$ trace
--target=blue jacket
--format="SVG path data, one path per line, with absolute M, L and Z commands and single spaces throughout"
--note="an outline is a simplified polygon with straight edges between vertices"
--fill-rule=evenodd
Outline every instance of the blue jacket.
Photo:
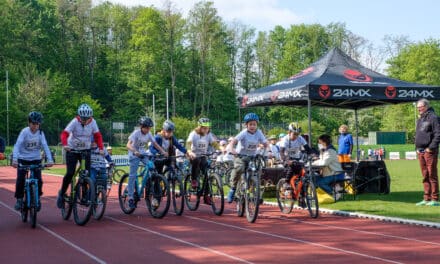
M 178 149 L 183 153 L 186 154 L 187 151 L 186 148 L 179 143 L 175 136 L 173 136 L 172 139 L 172 145 L 176 147 Z M 157 144 L 161 146 L 162 146 L 163 140 L 164 140 L 162 136 L 160 135 L 156 135 L 154 138 Z M 152 155 L 157 155 L 155 154 L 159 153 L 159 150 L 155 148 L 153 144 L 151 144 L 149 148 L 150 151 Z M 174 151 L 173 149 L 173 153 L 169 153 L 169 150 L 164 150 L 166 151 L 170 154 L 174 155 Z

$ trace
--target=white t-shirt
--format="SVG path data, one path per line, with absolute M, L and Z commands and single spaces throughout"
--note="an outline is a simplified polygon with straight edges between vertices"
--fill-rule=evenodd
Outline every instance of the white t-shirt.
M 151 133 L 149 131 L 147 134 L 143 134 L 140 129 L 135 129 L 129 137 L 129 139 L 132 143 L 132 147 L 138 152 L 142 154 L 144 154 L 148 153 L 148 143 L 150 142 L 154 142 L 154 139 Z M 134 156 L 134 154 L 130 149 L 129 152 L 128 150 L 129 156 Z
M 79 120 L 75 117 L 67 126 L 65 129 L 69 134 L 67 144 L 69 148 L 77 150 L 83 150 L 91 148 L 91 136 L 95 133 L 100 132 L 95 119 L 94 119 L 89 123 L 85 125 L 82 125 Z
M 21 130 L 16 143 L 13 149 L 13 159 L 15 163 L 19 159 L 28 160 L 26 161 L 37 160 L 41 160 L 41 155 L 40 150 L 44 149 L 46 155 L 50 163 L 54 163 L 53 162 L 52 156 L 50 151 L 44 134 L 41 130 L 37 130 L 36 132 L 32 132 L 29 127 L 25 127 L 25 128 Z
M 207 154 L 209 146 L 215 141 L 215 139 L 212 134 L 213 133 L 207 133 L 209 134 L 203 136 L 199 134 L 194 131 L 192 131 L 189 135 L 187 141 L 187 142 L 191 142 L 191 151 L 196 154 L 196 156 L 203 154 Z
M 301 136 L 299 135 L 295 140 L 291 140 L 287 134 L 282 140 L 281 148 L 284 148 L 285 154 L 286 155 L 291 158 L 300 158 L 301 153 L 300 153 L 303 148 L 303 146 L 307 144 L 306 140 Z
M 264 135 L 260 129 L 256 129 L 258 130 L 253 134 L 249 133 L 247 129 L 243 129 L 235 138 L 238 142 L 236 150 L 239 154 L 252 156 L 257 154 L 258 145 L 266 143 L 267 141 Z

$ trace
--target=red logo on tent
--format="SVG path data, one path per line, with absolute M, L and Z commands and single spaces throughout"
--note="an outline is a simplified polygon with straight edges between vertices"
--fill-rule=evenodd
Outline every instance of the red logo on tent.
M 314 67 L 310 66 L 312 67 L 309 67 L 294 75 L 288 78 L 289 80 L 296 79 L 303 76 L 307 75 L 314 71 Z
M 352 69 L 346 69 L 343 74 L 346 78 L 350 80 L 362 82 L 370 82 L 372 81 L 372 77 L 371 77 L 356 70 Z
M 270 97 L 272 102 L 276 101 L 276 99 L 277 99 L 280 92 L 279 90 L 275 90 L 277 91 L 273 91 L 271 95 L 271 97 Z
M 395 87 L 393 86 L 389 86 L 385 88 L 385 94 L 387 98 L 392 99 L 396 97 L 397 93 L 397 91 Z
M 244 96 L 242 99 L 242 105 L 241 103 L 242 107 L 245 107 L 247 103 L 248 99 L 248 96 Z
M 325 99 L 329 98 L 331 94 L 331 91 L 328 85 L 321 85 L 318 92 L 320 96 L 321 97 Z

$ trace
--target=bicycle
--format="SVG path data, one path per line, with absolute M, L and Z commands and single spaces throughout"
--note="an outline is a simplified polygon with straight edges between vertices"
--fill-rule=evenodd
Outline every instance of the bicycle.
M 96 174 L 95 195 L 95 199 L 92 212 L 94 219 L 99 220 L 103 217 L 106 207 L 107 199 L 108 195 L 107 184 L 108 176 L 106 177 L 102 177 L 101 171 L 98 171 L 97 176 Z M 102 164 L 106 164 L 105 162 L 101 162 Z
M 243 159 L 245 166 L 244 174 L 241 176 L 240 180 L 237 185 L 235 196 L 237 215 L 238 216 L 243 218 L 245 211 L 248 222 L 253 223 L 255 222 L 258 216 L 259 206 L 261 202 L 260 183 L 260 179 L 263 166 L 261 160 L 265 160 L 262 156 L 258 154 L 254 156 L 252 155 L 247 155 L 237 154 L 237 156 Z
M 146 205 L 151 216 L 155 218 L 163 218 L 168 212 L 170 205 L 170 189 L 168 181 L 165 177 L 157 172 L 152 159 L 148 159 L 145 165 L 141 170 L 141 171 L 135 178 L 134 193 L 133 198 L 136 205 L 140 200 L 141 198 L 145 198 Z M 118 198 L 121 209 L 125 214 L 132 214 L 136 208 L 130 208 L 128 204 L 129 202 L 128 189 L 129 174 L 125 173 L 122 177 L 119 183 L 118 194 Z M 145 157 L 153 158 L 157 156 L 141 155 L 141 163 Z
M 127 173 L 124 170 L 116 168 L 115 164 L 111 164 L 106 167 L 107 173 L 107 196 L 109 196 L 112 186 L 115 183 L 119 183 L 123 175 Z
M 205 159 L 207 164 L 204 168 L 200 168 L 200 173 L 196 180 L 199 183 L 196 188 L 193 188 L 192 183 L 192 177 L 190 173 L 186 175 L 184 182 L 184 192 L 185 202 L 187 206 L 190 211 L 194 211 L 198 209 L 200 202 L 200 197 L 204 195 L 205 203 L 210 204 L 212 209 L 215 214 L 219 216 L 223 213 L 224 207 L 224 194 L 222 181 L 220 177 L 211 167 L 211 160 L 208 158 L 213 155 L 212 153 L 210 154 L 204 154 L 199 156 L 200 158 Z
M 64 202 L 61 211 L 62 217 L 65 221 L 69 219 L 73 210 L 74 222 L 78 225 L 82 226 L 86 224 L 89 220 L 91 216 L 93 209 L 95 201 L 95 188 L 93 182 L 89 176 L 89 172 L 86 168 L 85 161 L 87 155 L 90 150 L 69 150 L 72 154 L 81 154 L 80 165 L 73 176 L 70 186 L 70 193 L 64 196 Z
M 315 182 L 316 172 L 311 165 L 311 157 L 304 153 L 299 160 L 295 160 L 301 167 L 300 173 L 292 176 L 289 183 L 286 178 L 282 178 L 278 181 L 276 189 L 277 202 L 282 213 L 289 214 L 292 210 L 295 202 L 298 202 L 298 206 L 308 209 L 309 213 L 312 218 L 317 218 L 319 215 L 319 207 L 316 190 Z
M 22 222 L 27 222 L 28 212 L 30 217 L 31 223 L 31 227 L 34 228 L 36 227 L 37 219 L 37 213 L 41 207 L 41 203 L 39 195 L 38 183 L 38 179 L 34 177 L 35 170 L 42 170 L 45 166 L 40 164 L 36 165 L 25 165 L 19 164 L 18 167 L 19 170 L 26 170 L 25 181 L 25 192 L 22 208 L 20 209 Z
M 174 161 L 172 161 L 170 166 L 164 166 L 164 175 L 167 179 L 170 186 L 171 196 L 173 204 L 174 212 L 175 210 L 176 215 L 182 215 L 184 208 L 184 186 L 183 181 L 185 173 L 178 167 Z M 176 156 L 176 158 L 182 158 L 186 156 Z
M 223 184 L 229 186 L 230 188 L 230 180 L 231 172 L 233 168 L 233 163 L 232 165 L 228 162 L 216 162 L 213 167 L 213 171 L 219 175 L 222 179 Z

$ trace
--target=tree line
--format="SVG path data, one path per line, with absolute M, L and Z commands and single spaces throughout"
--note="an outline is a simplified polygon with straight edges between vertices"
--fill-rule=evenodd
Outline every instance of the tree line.
M 45 117 L 43 127 L 51 144 L 57 144 L 60 132 L 75 114 L 78 106 L 84 102 L 90 104 L 99 123 L 125 122 L 126 133 L 131 130 L 139 116 L 153 114 L 153 94 L 155 98 L 154 109 L 158 120 L 164 120 L 166 113 L 166 91 L 169 91 L 169 116 L 189 128 L 200 115 L 210 117 L 214 124 L 214 131 L 223 135 L 236 132 L 234 124 L 239 122 L 239 115 L 250 110 L 238 108 L 237 97 L 251 89 L 265 86 L 299 72 L 333 47 L 338 47 L 367 67 L 377 71 L 387 62 L 387 75 L 404 80 L 428 84 L 440 85 L 440 41 L 435 39 L 414 43 L 404 36 L 384 36 L 383 47 L 377 47 L 364 38 L 348 30 L 344 23 L 335 22 L 327 25 L 313 24 L 299 24 L 288 27 L 276 26 L 270 31 L 258 31 L 251 26 L 236 22 L 226 22 L 219 15 L 212 2 L 202 1 L 195 4 L 185 18 L 170 1 L 165 1 L 163 7 L 128 7 L 107 2 L 94 6 L 91 0 L 0 0 L 0 82 L 9 88 L 0 91 L 0 115 L 4 125 L 0 126 L 0 135 L 7 137 L 6 119 L 9 119 L 10 145 L 26 123 L 26 115 L 33 110 L 41 111 Z M 409 139 L 414 135 L 414 106 L 410 104 L 365 109 L 359 112 L 360 134 L 366 136 L 369 131 L 408 131 Z M 336 134 L 340 124 L 345 123 L 354 128 L 354 112 L 345 110 L 314 108 L 312 112 L 314 131 Z M 267 129 L 284 126 L 292 121 L 306 122 L 307 112 L 304 108 L 280 107 L 251 109 L 259 113 Z M 106 141 L 112 141 L 113 130 L 110 124 L 102 127 Z

